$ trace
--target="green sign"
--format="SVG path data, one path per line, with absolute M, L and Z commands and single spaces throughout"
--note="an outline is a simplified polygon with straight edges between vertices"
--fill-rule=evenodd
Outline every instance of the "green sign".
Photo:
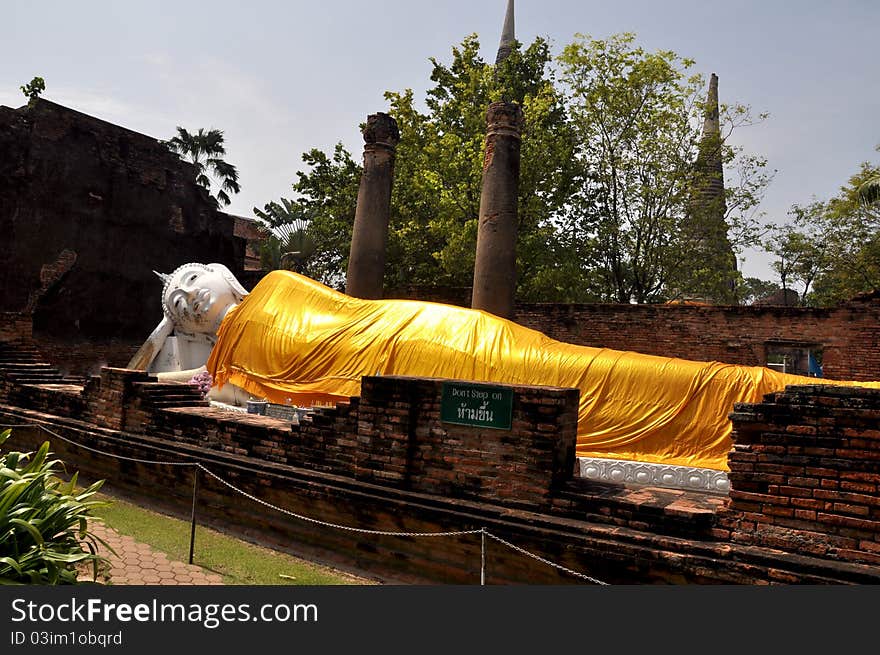
M 513 389 L 487 385 L 446 382 L 442 386 L 441 421 L 448 423 L 479 427 L 510 430 L 512 422 Z

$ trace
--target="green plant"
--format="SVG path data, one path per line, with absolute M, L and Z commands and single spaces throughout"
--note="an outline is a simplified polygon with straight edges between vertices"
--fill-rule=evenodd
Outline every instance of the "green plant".
M 92 510 L 107 503 L 91 499 L 104 483 L 100 480 L 82 491 L 77 489 L 77 472 L 67 483 L 57 477 L 63 469 L 63 462 L 52 457 L 48 440 L 35 453 L 9 452 L 0 455 L 0 584 L 73 584 L 77 582 L 78 566 L 91 565 L 96 580 L 99 565 L 107 560 L 97 554 L 98 542 L 113 553 L 112 548 L 88 530 L 88 519 L 92 517 Z M 0 431 L 0 447 L 11 436 L 11 430 Z
M 20 87 L 20 89 L 24 95 L 28 98 L 31 103 L 34 102 L 45 89 L 45 82 L 43 78 L 36 75 L 29 83 Z
M 311 230 L 311 216 L 304 204 L 281 197 L 280 203 L 272 201 L 264 205 L 264 210 L 253 207 L 254 214 L 269 232 L 260 247 L 260 266 L 265 270 L 285 269 L 312 276 L 315 272 L 310 270 L 309 263 L 315 254 L 316 248 L 315 238 Z
M 196 182 L 209 192 L 210 199 L 227 207 L 232 202 L 228 193 L 240 193 L 237 168 L 220 158 L 225 155 L 224 135 L 221 130 L 200 128 L 197 133 L 191 133 L 178 125 L 176 136 L 167 141 L 163 142 L 166 147 L 194 165 L 196 170 Z M 210 193 L 212 184 L 211 174 L 219 180 L 220 188 L 215 197 Z
M 880 202 L 880 176 L 876 176 L 869 179 L 860 185 L 859 192 L 861 200 L 866 204 L 874 204 Z

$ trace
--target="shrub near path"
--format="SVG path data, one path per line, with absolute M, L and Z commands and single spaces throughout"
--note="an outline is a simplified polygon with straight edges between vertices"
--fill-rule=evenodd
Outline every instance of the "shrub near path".
M 48 440 L 35 452 L 6 452 L 0 455 L 0 584 L 74 584 L 83 568 L 92 567 L 93 578 L 97 576 L 98 566 L 107 561 L 96 552 L 101 545 L 112 553 L 113 549 L 89 529 L 89 520 L 94 518 L 93 511 L 104 504 L 94 496 L 104 483 L 99 481 L 84 489 L 77 489 L 77 472 L 67 483 L 57 477 L 64 472 L 64 463 L 53 458 Z M 0 448 L 11 437 L 11 430 L 0 431 Z

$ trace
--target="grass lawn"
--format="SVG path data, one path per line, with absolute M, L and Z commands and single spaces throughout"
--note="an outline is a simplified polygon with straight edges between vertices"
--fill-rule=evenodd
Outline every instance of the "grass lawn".
M 202 526 L 197 526 L 195 540 L 193 563 L 223 576 L 226 585 L 349 585 L 376 584 L 375 581 L 355 576 L 243 541 Z M 103 519 L 107 526 L 167 554 L 170 559 L 188 562 L 191 526 L 189 522 L 155 512 L 107 494 L 99 494 L 97 498 L 112 503 L 107 507 L 98 508 L 94 513 Z

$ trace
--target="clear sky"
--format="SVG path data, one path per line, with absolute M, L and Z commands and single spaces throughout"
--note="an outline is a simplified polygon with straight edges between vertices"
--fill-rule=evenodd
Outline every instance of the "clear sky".
M 412 88 L 420 99 L 429 84 L 430 56 L 449 62 L 451 47 L 470 33 L 478 33 L 486 60 L 494 61 L 507 0 L 361 0 L 212 2 L 4 0 L 0 14 L 0 104 L 17 107 L 26 102 L 18 87 L 38 74 L 46 80 L 45 98 L 157 138 L 171 138 L 178 124 L 191 130 L 216 126 L 225 132 L 228 161 L 238 167 L 242 189 L 227 211 L 250 216 L 252 207 L 293 193 L 289 187 L 301 165 L 300 154 L 313 147 L 328 149 L 339 140 L 359 159 L 364 144 L 357 127 L 372 112 L 388 110 L 383 91 Z M 729 0 L 724 3 L 688 0 L 617 0 L 517 0 L 516 37 L 527 44 L 536 36 L 548 38 L 555 54 L 579 32 L 601 38 L 624 31 L 636 32 L 639 44 L 650 50 L 669 49 L 696 61 L 696 72 L 718 74 L 721 102 L 740 102 L 771 115 L 763 124 L 739 131 L 733 141 L 767 157 L 777 174 L 761 206 L 767 217 L 783 221 L 790 204 L 831 197 L 863 161 L 880 161 L 880 87 L 876 53 L 880 6 L 878 0 Z M 768 257 L 745 252 L 743 274 L 772 278 Z

